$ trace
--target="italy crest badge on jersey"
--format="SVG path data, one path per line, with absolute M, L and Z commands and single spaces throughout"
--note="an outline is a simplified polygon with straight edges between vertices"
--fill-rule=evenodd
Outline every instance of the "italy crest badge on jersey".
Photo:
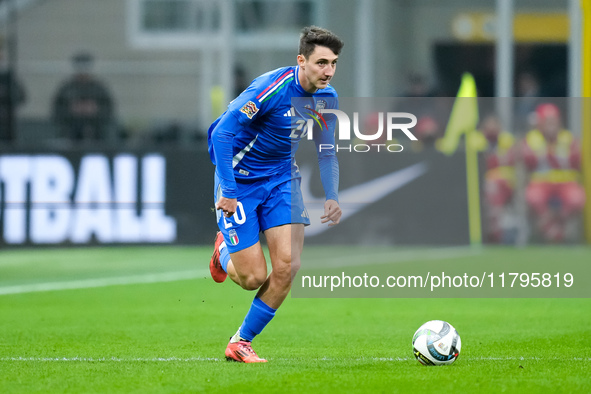
M 239 239 L 236 230 L 232 229 L 231 229 L 228 234 L 230 239 L 230 243 L 233 245 L 237 245 L 239 243 Z
M 319 99 L 316 103 L 316 111 L 319 111 L 326 108 L 327 102 L 325 100 Z

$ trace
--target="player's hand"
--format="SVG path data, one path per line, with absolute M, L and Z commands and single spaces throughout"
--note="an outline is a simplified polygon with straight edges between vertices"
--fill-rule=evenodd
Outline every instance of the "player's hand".
M 330 227 L 338 224 L 342 215 L 341 209 L 337 201 L 333 200 L 327 200 L 324 205 L 324 214 L 321 218 L 321 223 L 325 223 L 330 222 L 328 226 Z
M 229 198 L 221 197 L 215 206 L 216 210 L 222 210 L 225 217 L 229 218 L 229 217 L 233 216 L 236 211 L 237 207 L 237 199 L 235 198 Z

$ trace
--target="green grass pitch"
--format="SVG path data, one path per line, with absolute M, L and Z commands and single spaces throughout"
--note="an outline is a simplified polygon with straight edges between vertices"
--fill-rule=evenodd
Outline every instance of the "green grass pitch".
M 122 247 L 87 249 L 10 250 L 0 251 L 0 393 L 68 392 L 142 392 L 403 392 L 515 392 L 591 392 L 591 299 L 340 299 L 288 298 L 274 320 L 254 342 L 255 350 L 270 361 L 262 366 L 225 362 L 223 354 L 228 338 L 236 331 L 254 295 L 231 283 L 215 284 L 208 276 L 209 247 Z M 462 353 L 452 366 L 424 367 L 414 359 L 410 344 L 413 333 L 424 321 L 443 318 L 454 325 L 462 337 Z M 501 255 L 521 254 L 550 259 L 577 259 L 589 263 L 589 248 L 531 248 L 522 250 L 490 249 L 457 259 L 488 259 L 492 265 Z

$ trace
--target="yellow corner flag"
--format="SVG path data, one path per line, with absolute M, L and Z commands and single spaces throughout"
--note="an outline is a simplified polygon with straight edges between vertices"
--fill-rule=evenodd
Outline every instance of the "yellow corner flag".
M 470 245 L 478 248 L 482 242 L 480 203 L 480 191 L 478 157 L 478 147 L 474 142 L 476 134 L 476 129 L 479 118 L 476 85 L 473 76 L 469 73 L 464 73 L 460 87 L 450 115 L 445 134 L 438 148 L 447 155 L 452 155 L 457 149 L 461 136 L 465 134 L 466 168 L 467 190 Z
M 453 154 L 457 149 L 461 135 L 475 130 L 478 122 L 478 109 L 476 85 L 473 76 L 469 73 L 464 73 L 458 93 L 452 109 L 445 133 L 440 142 L 439 149 L 447 155 Z
M 210 91 L 210 95 L 212 115 L 210 122 L 214 120 L 223 113 L 225 109 L 224 106 L 224 95 L 223 88 L 218 85 L 212 87 Z

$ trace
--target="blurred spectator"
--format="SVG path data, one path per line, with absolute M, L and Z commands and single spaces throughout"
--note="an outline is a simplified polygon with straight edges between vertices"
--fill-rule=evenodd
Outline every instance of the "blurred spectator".
M 26 94 L 23 86 L 18 80 L 9 66 L 8 58 L 4 54 L 3 42 L 0 40 L 0 141 L 7 142 L 14 141 L 15 117 L 16 108 L 21 105 L 26 101 Z
M 503 130 L 501 122 L 497 115 L 492 114 L 484 117 L 480 127 L 481 148 L 484 152 L 486 163 L 485 184 L 484 191 L 486 204 L 485 209 L 487 217 L 487 237 L 489 242 L 498 243 L 513 243 L 516 234 L 514 224 L 511 219 L 512 215 L 511 211 L 515 185 L 515 141 L 513 135 Z
M 93 56 L 89 53 L 81 52 L 72 56 L 73 75 L 62 83 L 53 99 L 52 112 L 53 121 L 59 126 L 64 136 L 74 141 L 89 140 L 106 140 L 111 128 L 114 124 L 114 106 L 112 96 L 106 85 L 92 74 L 94 62 Z
M 435 148 L 437 140 L 442 136 L 443 131 L 440 125 L 445 125 L 451 110 L 450 105 L 453 105 L 453 100 L 449 100 L 438 96 L 437 90 L 431 87 L 428 82 L 426 77 L 417 73 L 412 73 L 408 76 L 407 83 L 407 87 L 402 96 L 406 98 L 398 102 L 394 109 L 395 112 L 409 112 L 416 116 L 417 120 L 417 124 L 414 129 L 417 134 L 418 141 L 413 141 L 411 147 L 413 151 L 418 152 Z
M 535 123 L 535 110 L 540 101 L 541 92 L 539 82 L 536 76 L 531 72 L 522 72 L 517 78 L 517 99 L 515 112 L 516 116 L 516 124 L 519 131 L 524 132 L 536 126 Z
M 412 150 L 415 152 L 420 152 L 426 150 L 435 150 L 437 141 L 441 136 L 440 128 L 438 123 L 432 116 L 425 115 L 417 120 L 417 124 L 414 129 L 418 141 L 412 141 Z
M 435 95 L 428 83 L 426 78 L 419 74 L 413 73 L 408 76 L 406 89 L 401 95 L 407 99 L 399 102 L 397 107 L 393 109 L 397 112 L 409 112 L 415 115 L 419 119 L 424 116 L 428 116 L 432 118 L 437 118 L 436 107 Z
M 526 166 L 530 173 L 530 179 L 526 191 L 526 200 L 532 212 L 535 216 L 537 232 L 547 241 L 556 242 L 575 237 L 568 230 L 573 228 L 573 223 L 576 224 L 576 218 L 583 208 L 585 201 L 584 189 L 579 183 L 580 155 L 580 146 L 571 132 L 562 128 L 560 110 L 554 104 L 540 104 L 536 109 L 537 123 L 538 127 L 528 132 L 523 147 L 523 156 Z
M 411 73 L 408 78 L 406 91 L 401 95 L 404 97 L 432 97 L 436 96 L 436 95 L 427 82 L 427 79 L 423 75 L 415 73 Z

